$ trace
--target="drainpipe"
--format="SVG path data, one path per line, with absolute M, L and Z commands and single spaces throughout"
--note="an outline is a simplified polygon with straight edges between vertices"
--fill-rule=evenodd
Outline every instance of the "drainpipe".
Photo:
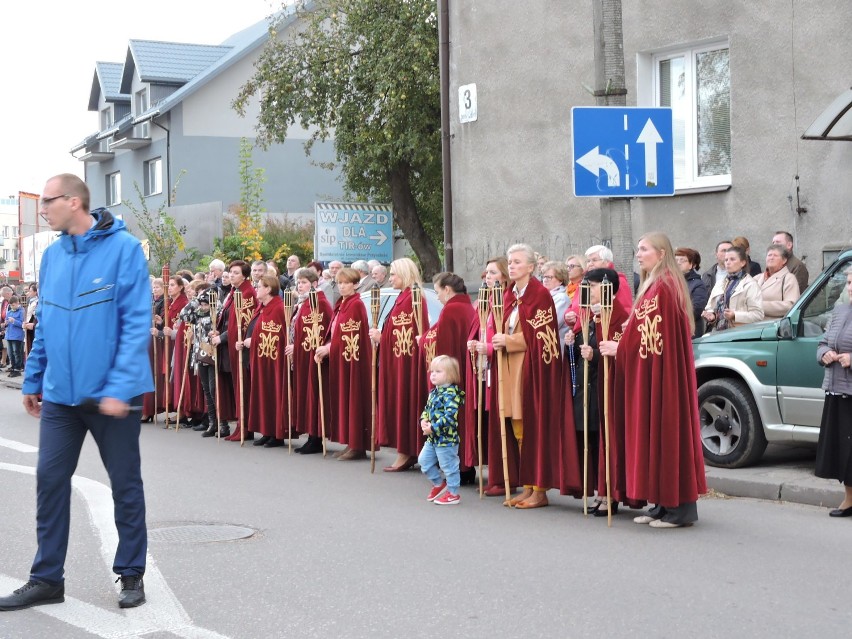
M 449 74 L 449 13 L 448 6 L 449 0 L 438 0 L 439 24 L 439 57 L 440 79 L 441 122 L 442 161 L 443 218 L 445 255 L 444 264 L 446 271 L 452 271 L 454 267 L 453 252 L 453 234 L 452 223 L 453 219 L 452 202 L 450 131 Z

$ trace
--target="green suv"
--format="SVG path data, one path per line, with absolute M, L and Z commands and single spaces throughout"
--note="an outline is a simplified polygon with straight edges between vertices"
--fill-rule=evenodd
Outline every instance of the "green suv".
M 850 302 L 845 292 L 846 270 L 852 266 L 852 250 L 844 250 L 811 284 L 783 319 L 756 323 L 706 335 L 693 341 L 697 377 L 702 441 L 705 459 L 710 465 L 729 468 L 743 467 L 759 461 L 768 443 L 815 444 L 818 438 L 824 395 L 821 389 L 823 370 L 816 361 L 816 349 L 835 306 Z

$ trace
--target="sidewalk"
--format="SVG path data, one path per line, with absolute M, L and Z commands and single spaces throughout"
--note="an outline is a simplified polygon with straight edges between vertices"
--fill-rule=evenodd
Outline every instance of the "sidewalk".
M 775 500 L 818 506 L 836 508 L 844 498 L 844 487 L 837 481 L 814 477 L 814 448 L 802 447 L 791 448 L 770 444 L 760 465 L 742 469 L 723 469 L 706 466 L 706 475 L 708 488 L 728 496 Z M 20 391 L 22 383 L 20 378 L 8 379 L 3 375 L 0 379 L 2 386 Z

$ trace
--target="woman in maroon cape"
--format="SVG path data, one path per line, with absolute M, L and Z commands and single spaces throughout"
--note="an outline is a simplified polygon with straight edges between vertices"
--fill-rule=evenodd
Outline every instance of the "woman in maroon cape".
M 389 280 L 391 286 L 400 291 L 394 305 L 381 330 L 370 328 L 370 336 L 373 344 L 379 346 L 379 389 L 377 411 L 377 437 L 381 445 L 397 448 L 397 458 L 392 465 L 384 468 L 384 472 L 398 472 L 408 470 L 416 463 L 421 441 L 420 414 L 427 397 L 426 368 L 422 365 L 421 352 L 416 339 L 419 328 L 413 314 L 411 284 L 422 284 L 420 272 L 415 263 L 407 257 L 391 262 Z M 424 334 L 430 328 L 425 299 L 421 307 L 421 324 Z
M 253 446 L 278 447 L 283 445 L 287 420 L 287 398 L 285 373 L 286 359 L 284 352 L 285 310 L 283 301 L 279 295 L 280 287 L 277 276 L 263 275 L 258 283 L 256 292 L 259 305 L 257 311 L 252 319 L 248 337 L 236 345 L 238 349 L 245 348 L 250 361 L 250 386 L 247 415 L 249 431 L 262 435 L 253 442 Z
M 249 278 L 251 268 L 244 260 L 234 260 L 229 266 L 231 290 L 222 307 L 217 328 L 218 334 L 212 339 L 213 345 L 225 344 L 227 348 L 233 391 L 235 417 L 238 421 L 238 426 L 230 436 L 225 439 L 229 441 L 241 441 L 241 429 L 246 428 L 246 424 L 239 423 L 242 402 L 247 400 L 250 385 L 247 356 L 243 358 L 243 371 L 239 367 L 239 358 L 236 346 L 239 336 L 245 337 L 249 322 L 255 311 L 257 304 L 255 291 Z M 238 289 L 242 295 L 242 310 L 238 315 L 237 306 L 234 302 L 234 294 Z M 243 397 L 240 393 L 240 376 L 241 372 L 243 376 Z M 253 433 L 248 433 L 244 438 L 253 440 Z M 248 407 L 246 406 L 245 414 L 247 419 Z M 242 331 L 238 336 L 238 326 Z
M 142 422 L 151 422 L 156 414 L 164 410 L 163 377 L 161 372 L 164 368 L 163 359 L 163 339 L 161 335 L 164 295 L 164 284 L 162 278 L 155 278 L 151 281 L 152 293 L 152 314 L 151 343 L 149 347 L 149 356 L 156 389 L 157 406 L 154 405 L 155 392 L 146 393 L 143 398 Z
M 293 342 L 287 346 L 285 353 L 293 358 L 293 431 L 309 433 L 307 442 L 295 450 L 301 454 L 315 454 L 323 451 L 321 420 L 324 416 L 327 437 L 331 432 L 331 408 L 328 365 L 318 366 L 315 361 L 316 350 L 320 347 L 331 322 L 332 309 L 324 293 L 317 290 L 318 276 L 314 269 L 306 267 L 298 269 L 294 275 L 299 301 L 295 314 Z M 310 295 L 316 294 L 316 310 L 311 308 Z M 320 373 L 323 389 L 322 408 L 320 412 Z
M 336 303 L 326 343 L 317 349 L 315 357 L 319 362 L 328 357 L 330 388 L 334 390 L 331 399 L 331 422 L 335 425 L 330 437 L 333 441 L 346 445 L 346 449 L 334 455 L 341 461 L 366 459 L 366 450 L 370 448 L 371 406 L 371 348 L 367 311 L 356 288 L 362 276 L 356 269 L 342 268 L 336 275 L 337 288 L 341 296 Z
M 162 335 L 169 337 L 167 348 L 165 344 L 165 338 L 160 345 L 163 351 L 163 385 L 169 384 L 169 399 L 168 406 L 165 406 L 165 396 L 163 396 L 164 405 L 167 412 L 175 411 L 178 403 L 178 397 L 172 392 L 173 386 L 173 375 L 177 374 L 174 369 L 181 365 L 174 361 L 175 344 L 179 338 L 179 315 L 188 302 L 187 296 L 184 291 L 185 285 L 185 280 L 176 274 L 169 278 L 167 292 L 169 299 L 167 315 L 161 331 Z
M 522 494 L 511 499 L 507 504 L 521 509 L 538 508 L 548 505 L 546 490 L 557 486 L 560 491 L 570 493 L 580 485 L 579 471 L 570 456 L 562 455 L 562 418 L 560 401 L 560 352 L 557 321 L 554 304 L 549 292 L 532 274 L 536 264 L 535 252 L 526 244 L 515 244 L 507 250 L 509 274 L 514 286 L 504 297 L 504 322 L 492 339 L 495 348 L 507 351 L 504 387 L 505 416 L 512 418 L 512 427 L 521 450 L 519 478 L 524 487 Z
M 597 445 L 589 448 L 597 453 L 597 458 L 590 461 L 590 470 L 597 467 L 596 480 L 592 480 L 597 488 L 597 499 L 589 511 L 594 517 L 607 517 L 606 498 L 607 494 L 604 419 L 604 390 L 605 376 L 609 385 L 608 398 L 609 430 L 610 487 L 609 495 L 612 502 L 611 512 L 617 515 L 619 503 L 628 503 L 634 507 L 642 507 L 646 503 L 629 501 L 626 495 L 626 479 L 624 469 L 624 433 L 622 428 L 615 428 L 614 411 L 614 387 L 615 371 L 614 358 L 602 358 L 598 346 L 599 341 L 620 341 L 623 324 L 628 320 L 629 314 L 616 295 L 620 284 L 617 272 L 606 267 L 587 271 L 592 311 L 589 345 L 580 344 L 581 335 L 577 336 L 578 341 L 575 345 L 577 353 L 577 361 L 588 360 L 591 368 L 596 368 L 595 382 L 596 387 L 589 397 L 589 401 L 596 401 L 595 419 L 600 422 L 591 434 L 597 438 Z M 604 335 L 600 316 L 601 286 L 604 276 L 612 286 L 613 304 L 610 318 L 608 335 Z M 564 375 L 564 379 L 570 396 L 570 375 Z M 608 375 L 604 374 L 604 366 L 608 366 Z M 579 394 L 575 401 L 583 401 Z M 575 420 L 578 411 L 574 410 Z M 582 376 L 578 367 L 577 373 Z
M 471 357 L 467 347 L 467 336 L 476 317 L 463 279 L 454 273 L 444 272 L 436 275 L 432 280 L 439 300 L 444 305 L 439 319 L 424 335 L 419 344 L 424 357 L 427 375 L 433 359 L 439 355 L 445 355 L 455 358 L 465 371 L 465 362 L 470 363 Z M 475 478 L 474 464 L 467 464 L 463 453 L 460 449 L 460 471 L 461 485 L 473 484 Z M 458 414 L 458 430 L 460 441 L 464 443 L 469 423 L 475 425 L 477 421 L 468 422 L 466 418 L 467 410 L 460 410 Z M 458 384 L 460 390 L 467 392 L 466 375 Z M 428 389 L 432 388 L 432 383 L 427 381 Z
M 642 282 L 627 325 L 619 342 L 602 342 L 599 349 L 603 355 L 617 355 L 614 394 L 614 428 L 623 430 L 625 437 L 625 465 L 627 500 L 656 504 L 647 514 L 636 517 L 634 522 L 660 528 L 671 528 L 689 525 L 697 521 L 697 499 L 706 489 L 700 434 L 696 379 L 691 338 L 694 329 L 692 307 L 686 283 L 675 260 L 674 251 L 667 236 L 659 231 L 643 235 L 639 240 L 637 254 Z
M 497 396 L 498 371 L 492 340 L 495 330 L 494 317 L 489 309 L 485 335 L 480 335 L 479 317 L 475 317 L 469 336 L 468 349 L 476 354 L 478 367 L 484 363 L 483 432 L 483 452 L 484 462 L 488 467 L 488 481 L 484 493 L 489 496 L 505 496 L 501 437 Z M 463 462 L 470 466 L 478 465 L 478 428 L 472 426 L 478 422 L 479 386 L 472 369 L 472 362 L 468 361 L 466 371 L 468 398 L 465 404 L 465 418 L 471 427 L 465 430 Z M 485 269 L 485 283 L 489 290 L 489 305 L 496 283 L 502 300 L 509 281 L 508 264 L 505 255 L 488 260 Z M 519 484 L 518 474 L 519 458 L 518 444 L 510 427 L 507 431 L 507 454 L 510 489 L 514 491 Z

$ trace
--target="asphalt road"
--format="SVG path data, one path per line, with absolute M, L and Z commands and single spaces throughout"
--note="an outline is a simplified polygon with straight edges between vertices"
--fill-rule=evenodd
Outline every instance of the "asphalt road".
M 633 510 L 616 516 L 609 530 L 604 519 L 583 517 L 580 501 L 552 496 L 550 508 L 531 511 L 507 510 L 495 498 L 480 500 L 472 488 L 464 488 L 460 506 L 440 508 L 424 501 L 430 485 L 418 472 L 369 475 L 369 462 L 339 462 L 329 457 L 288 455 L 286 448 L 266 449 L 200 438 L 199 433 L 167 431 L 155 425 L 143 425 L 142 443 L 150 535 L 146 606 L 119 611 L 110 567 L 115 540 L 106 477 L 91 438 L 87 440 L 77 472 L 64 604 L 0 614 L 0 638 L 105 637 L 496 637 L 848 637 L 852 618 L 845 589 L 852 566 L 852 519 L 831 520 L 824 508 L 746 499 L 704 498 L 699 505 L 700 523 L 689 529 L 657 530 L 632 523 Z M 23 413 L 17 391 L 0 387 L 0 591 L 8 592 L 25 581 L 35 548 L 34 517 L 37 422 Z M 236 541 L 199 541 L 210 532 L 231 531 L 230 525 L 249 528 L 252 536 Z M 392 450 L 380 453 L 378 467 L 393 460 Z

